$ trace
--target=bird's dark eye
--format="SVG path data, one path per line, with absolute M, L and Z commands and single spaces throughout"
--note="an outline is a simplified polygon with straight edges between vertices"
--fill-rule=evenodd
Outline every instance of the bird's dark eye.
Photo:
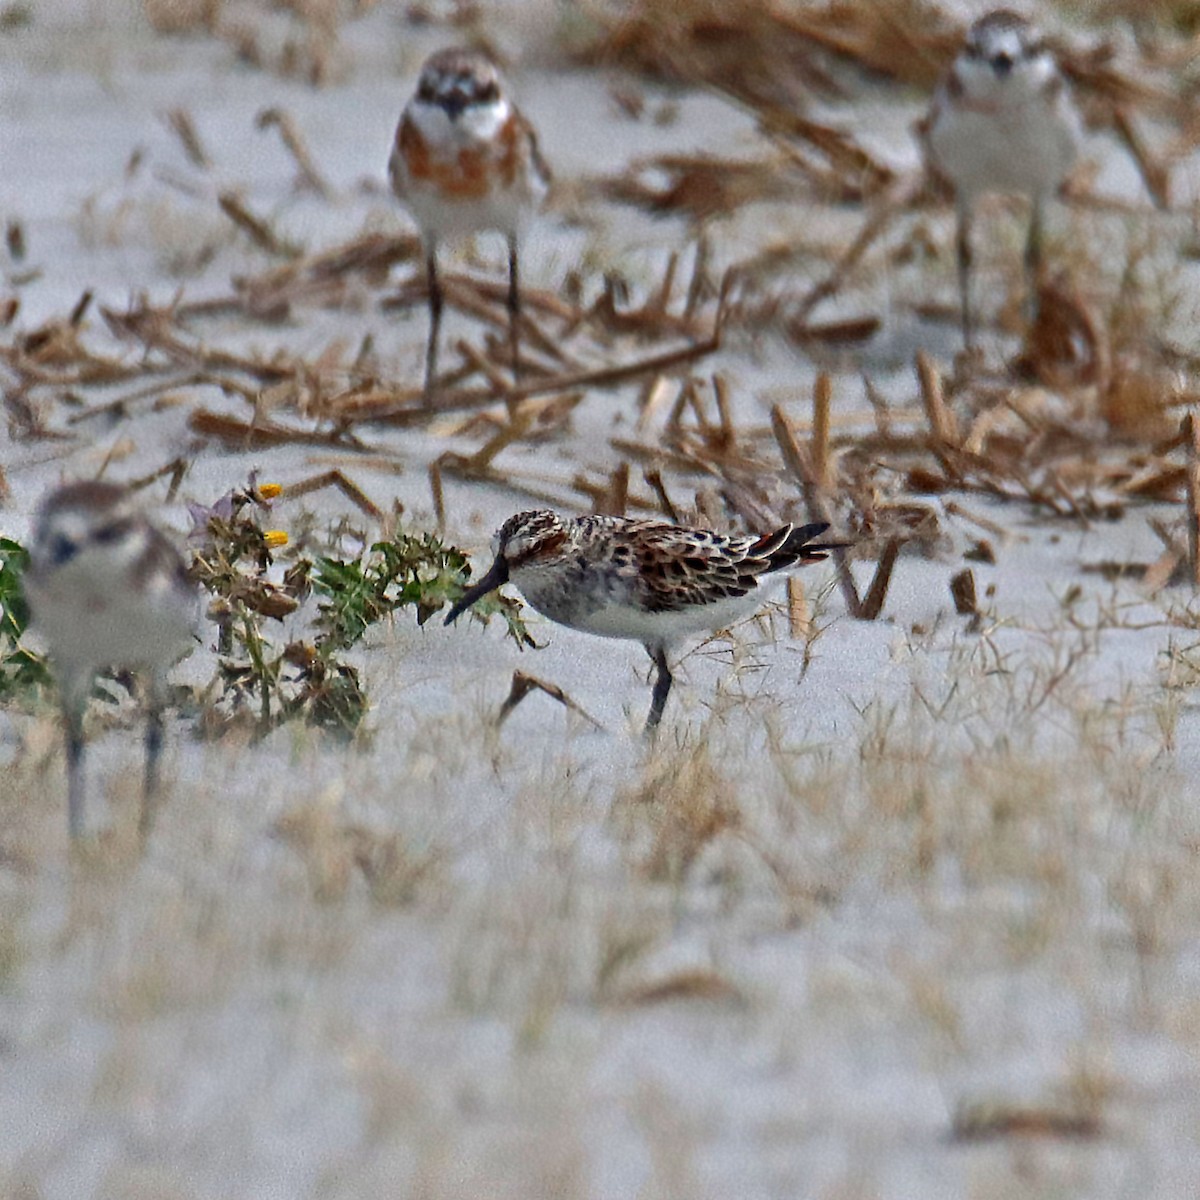
M 49 548 L 51 563 L 56 566 L 64 564 L 73 558 L 78 552 L 78 544 L 70 538 L 62 534 L 56 534 L 53 539 Z
M 419 82 L 417 96 L 420 101 L 428 103 L 432 103 L 436 101 L 437 97 L 435 85 L 433 80 L 426 78 L 422 78 Z
M 101 545 L 111 545 L 121 540 L 129 531 L 130 526 L 128 521 L 118 521 L 98 528 L 92 533 L 91 540 L 95 543 Z
M 496 81 L 490 81 L 478 92 L 478 101 L 481 103 L 492 103 L 499 99 L 499 89 Z

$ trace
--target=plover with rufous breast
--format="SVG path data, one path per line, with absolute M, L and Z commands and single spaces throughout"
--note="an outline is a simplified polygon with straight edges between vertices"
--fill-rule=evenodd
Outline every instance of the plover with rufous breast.
M 1017 193 L 1029 196 L 1032 208 L 1024 258 L 1030 313 L 1035 312 L 1041 266 L 1043 219 L 1046 202 L 1057 193 L 1077 159 L 1083 128 L 1066 80 L 1051 50 L 1026 18 L 1010 10 L 995 10 L 981 17 L 968 30 L 963 47 L 939 85 L 920 131 L 929 167 L 954 190 L 957 221 L 956 248 L 963 338 L 967 349 L 973 348 L 974 332 L 970 301 L 971 245 L 971 216 L 976 199 L 987 192 Z
M 182 557 L 170 540 L 138 509 L 128 488 L 107 482 L 89 481 L 64 484 L 44 497 L 36 519 L 25 586 L 33 623 L 47 641 L 59 688 L 66 735 L 69 832 L 74 839 L 85 831 L 84 713 L 96 673 L 106 667 L 145 674 L 147 716 L 143 802 L 139 826 L 143 836 L 149 832 L 158 790 L 167 671 L 195 645 L 199 598 Z
M 494 563 L 481 579 L 463 594 L 444 620 L 449 625 L 474 602 L 508 581 L 513 583 L 536 611 L 564 626 L 605 637 L 640 641 L 658 669 L 644 734 L 654 736 L 673 682 L 667 654 L 680 642 L 693 635 L 718 631 L 763 606 L 765 585 L 789 569 L 822 560 L 845 544 L 813 542 L 829 528 L 826 523 L 781 527 L 763 536 L 735 536 L 656 521 L 597 515 L 563 518 L 548 510 L 532 510 L 509 517 L 493 538 Z
M 520 317 L 519 240 L 548 190 L 550 173 L 538 147 L 535 131 L 511 99 L 497 66 L 484 54 L 468 49 L 445 49 L 431 56 L 422 68 L 416 91 L 401 115 L 389 162 L 389 176 L 393 191 L 415 217 L 425 248 L 430 320 L 425 362 L 424 394 L 428 401 L 436 384 L 440 328 L 444 301 L 437 263 L 438 246 L 444 239 L 495 230 L 507 237 L 509 260 L 508 312 L 511 362 L 514 378 L 520 377 Z

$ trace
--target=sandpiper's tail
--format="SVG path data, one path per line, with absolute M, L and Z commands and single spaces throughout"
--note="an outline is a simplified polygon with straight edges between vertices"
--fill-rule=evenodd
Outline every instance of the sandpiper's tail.
M 767 558 L 769 562 L 768 571 L 775 571 L 826 560 L 829 551 L 846 548 L 850 543 L 813 543 L 812 539 L 817 538 L 829 528 L 829 523 L 817 522 L 797 528 L 787 525 L 759 539 L 750 549 L 750 555 L 759 558 Z

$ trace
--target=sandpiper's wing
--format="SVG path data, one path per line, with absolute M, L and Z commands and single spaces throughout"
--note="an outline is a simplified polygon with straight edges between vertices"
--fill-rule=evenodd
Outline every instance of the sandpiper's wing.
M 608 525 L 612 559 L 619 572 L 628 578 L 642 606 L 649 612 L 673 612 L 742 597 L 756 589 L 760 576 L 795 565 L 824 559 L 826 547 L 811 542 L 829 527 L 821 522 L 797 530 L 788 524 L 763 537 L 732 536 L 649 521 L 624 521 Z

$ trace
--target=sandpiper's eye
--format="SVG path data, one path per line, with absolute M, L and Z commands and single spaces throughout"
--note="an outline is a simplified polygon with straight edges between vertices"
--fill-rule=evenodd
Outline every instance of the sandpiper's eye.
M 422 77 L 419 82 L 417 94 L 418 99 L 423 102 L 430 103 L 436 102 L 437 96 L 436 86 L 433 80 L 427 77 Z
M 76 542 L 62 534 L 56 534 L 51 542 L 49 549 L 49 556 L 52 564 L 56 566 L 66 563 L 76 555 L 79 548 Z
M 477 100 L 481 103 L 492 103 L 499 99 L 499 87 L 495 80 L 491 80 L 479 90 Z
M 116 543 L 128 532 L 128 523 L 118 522 L 112 524 L 101 526 L 95 530 L 91 536 L 93 542 L 100 545 L 108 545 Z

